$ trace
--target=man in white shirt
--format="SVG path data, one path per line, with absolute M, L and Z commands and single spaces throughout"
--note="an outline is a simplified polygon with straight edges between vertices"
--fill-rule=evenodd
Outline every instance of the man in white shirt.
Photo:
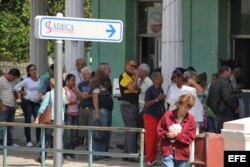
M 139 74 L 138 85 L 140 87 L 141 91 L 139 95 L 139 127 L 142 128 L 144 127 L 143 114 L 143 109 L 145 102 L 145 93 L 148 88 L 153 84 L 152 80 L 148 77 L 150 71 L 150 67 L 147 64 L 143 63 L 138 67 Z
M 81 74 L 82 67 L 83 69 L 86 65 L 86 61 L 82 58 L 78 58 L 77 60 L 76 58 L 75 64 L 76 68 L 68 73 L 69 74 L 73 74 L 75 76 L 76 82 L 76 87 L 78 87 L 79 83 L 83 82 L 83 78 Z

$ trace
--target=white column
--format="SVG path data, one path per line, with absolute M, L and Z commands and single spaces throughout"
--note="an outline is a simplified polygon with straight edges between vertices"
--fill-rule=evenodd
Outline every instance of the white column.
M 75 60 L 79 58 L 84 58 L 84 42 L 78 41 L 65 41 L 65 61 L 66 71 L 68 72 L 75 68 Z M 84 0 L 65 0 L 65 17 L 76 17 L 83 18 L 83 8 Z
M 182 67 L 183 63 L 183 48 L 182 17 L 182 0 L 163 0 L 163 10 L 162 14 L 163 16 L 162 23 L 163 21 L 162 42 L 162 73 L 164 78 L 163 87 L 166 93 L 168 87 L 171 83 L 171 75 L 173 70 L 177 67 Z
M 36 39 L 34 36 L 34 20 L 37 15 L 45 15 L 46 13 L 46 0 L 31 0 L 30 3 L 30 63 L 35 64 L 37 68 L 37 74 L 40 75 L 44 73 L 47 70 L 48 66 L 47 47 L 47 40 L 41 39 Z

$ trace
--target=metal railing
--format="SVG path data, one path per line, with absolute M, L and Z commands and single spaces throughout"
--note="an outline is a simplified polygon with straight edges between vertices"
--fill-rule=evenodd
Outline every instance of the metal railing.
M 77 154 L 88 155 L 88 167 L 92 167 L 93 161 L 93 155 L 108 156 L 114 157 L 139 158 L 140 166 L 141 167 L 145 166 L 144 165 L 144 136 L 145 130 L 140 128 L 135 128 L 113 127 L 109 127 L 87 126 L 80 126 L 58 125 L 52 125 L 36 124 L 18 123 L 0 122 L 0 126 L 4 127 L 3 136 L 3 144 L 0 148 L 3 149 L 3 162 L 2 166 L 7 167 L 7 150 L 24 151 L 37 152 L 41 152 L 41 166 L 44 167 L 45 165 L 45 152 L 51 152 L 72 153 Z M 112 152 L 97 152 L 93 151 L 93 141 L 92 134 L 93 136 L 93 131 L 100 131 L 121 132 L 131 132 L 140 133 L 140 152 L 131 154 Z M 48 128 L 56 129 L 57 128 L 68 129 L 83 130 L 88 131 L 88 151 L 80 150 L 67 150 L 63 149 L 45 148 L 45 129 Z M 7 129 L 8 125 L 10 127 L 20 127 L 41 128 L 41 147 L 39 148 L 15 147 L 11 146 L 7 146 Z

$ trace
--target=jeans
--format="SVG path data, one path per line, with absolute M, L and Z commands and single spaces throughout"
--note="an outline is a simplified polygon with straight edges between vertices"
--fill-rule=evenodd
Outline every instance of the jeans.
M 22 98 L 22 101 L 21 106 L 23 111 L 25 122 L 26 123 L 31 123 L 31 117 L 33 116 L 34 120 L 37 116 L 39 107 L 40 107 L 40 103 L 36 103 L 31 101 L 24 98 Z M 26 143 L 31 142 L 31 128 L 29 127 L 25 127 L 24 130 L 25 135 L 26 139 Z M 41 128 L 40 130 L 40 128 L 36 128 L 36 142 L 39 143 L 40 135 Z
M 214 116 L 208 116 L 207 119 L 208 119 L 207 122 L 207 131 L 210 132 L 216 133 L 220 133 L 220 128 L 216 117 Z
M 109 131 L 105 132 L 107 133 L 106 137 L 103 142 L 100 142 L 93 140 L 93 151 L 104 152 L 108 152 L 110 142 L 111 132 Z M 106 127 L 111 127 L 112 121 L 112 112 L 104 108 L 102 108 L 100 109 L 101 121 L 101 126 Z M 101 159 L 102 157 L 98 155 L 95 155 L 93 156 L 95 160 Z M 93 113 L 93 121 L 95 118 L 96 113 L 94 110 Z
M 175 161 L 174 157 L 173 153 L 174 155 L 173 151 L 168 157 L 162 156 L 162 161 L 163 167 L 189 167 L 189 165 L 188 161 L 176 160 Z
M 224 122 L 231 121 L 239 118 L 239 114 L 233 113 L 235 112 L 230 109 L 230 108 L 226 108 L 223 112 L 224 113 L 219 113 L 216 115 L 216 119 L 218 123 L 218 132 L 215 133 L 221 133 L 221 129 L 223 129 L 223 126 Z
M 74 149 L 77 145 L 78 134 L 78 130 L 72 129 L 65 129 L 63 135 L 63 139 L 64 149 Z M 65 121 L 65 125 L 73 125 L 78 126 L 79 124 L 79 116 L 74 116 L 66 114 Z
M 0 111 L 0 122 L 14 122 L 15 118 L 15 111 L 16 111 L 14 107 L 10 107 L 4 106 L 8 108 L 7 109 L 6 111 Z M 12 136 L 13 132 L 13 127 L 7 127 L 7 145 L 13 145 L 13 140 Z M 3 136 L 4 128 L 3 126 L 0 126 L 0 144 L 2 144 L 3 140 Z

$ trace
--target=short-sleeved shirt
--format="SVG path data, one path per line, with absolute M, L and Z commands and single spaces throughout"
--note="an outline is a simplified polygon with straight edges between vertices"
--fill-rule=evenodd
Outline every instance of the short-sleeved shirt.
M 179 88 L 178 87 L 174 82 L 168 89 L 167 94 L 167 101 L 169 105 L 169 110 L 173 110 L 177 108 L 176 104 L 179 100 L 179 96 L 181 95 L 181 89 Z
M 70 89 L 66 86 L 65 85 L 64 90 L 66 92 L 64 92 L 68 101 L 77 101 L 77 95 L 73 92 L 74 91 Z M 68 115 L 77 116 L 79 115 L 78 108 L 78 104 L 68 104 L 67 107 L 67 113 Z
M 49 73 L 50 72 L 47 72 L 41 76 L 40 79 L 39 85 L 38 89 L 39 93 L 45 94 L 47 92 L 51 90 L 50 85 L 50 81 L 51 77 Z M 63 87 L 66 86 L 66 83 L 63 79 L 62 83 Z
M 47 72 L 41 76 L 40 79 L 39 85 L 38 89 L 40 93 L 44 94 L 49 91 L 51 90 L 50 87 L 49 83 L 50 81 L 50 76 L 49 72 Z
M 150 106 L 145 109 L 144 114 L 149 114 L 156 118 L 161 118 L 165 110 L 164 106 L 165 100 L 160 100 L 159 102 L 155 103 L 154 104 Z M 150 101 L 157 98 L 161 93 L 164 94 L 164 92 L 162 88 L 163 87 L 157 88 L 156 89 L 154 85 L 153 85 L 151 86 L 147 89 L 147 90 L 145 94 L 145 101 Z
M 42 102 L 40 107 L 38 111 L 39 113 L 43 113 L 45 110 L 48 104 L 51 103 L 51 120 L 55 120 L 55 100 L 54 102 L 55 96 L 55 92 L 53 88 L 52 90 L 46 93 L 43 101 Z M 64 114 L 65 108 L 66 96 L 64 92 L 62 95 L 62 112 L 61 117 L 62 115 L 62 122 L 64 119 Z
M 189 111 L 189 113 L 193 115 L 195 119 L 196 122 L 203 122 L 203 107 L 200 101 L 197 96 L 196 89 L 192 87 L 185 85 L 183 85 L 181 89 L 181 95 L 186 93 L 190 93 L 195 97 L 195 101 L 194 105 Z
M 114 110 L 113 109 L 113 100 L 110 92 L 102 85 L 100 85 L 100 86 L 94 89 L 92 93 L 94 93 L 98 94 L 99 104 L 99 108 L 104 108 L 110 111 Z
M 80 106 L 85 107 L 93 107 L 93 104 L 92 97 L 84 99 L 83 99 L 80 104 Z M 78 86 L 79 91 L 81 92 L 88 93 L 89 91 L 89 87 L 87 82 L 83 81 L 84 82 L 81 82 Z
M 3 104 L 3 105 L 11 107 L 14 107 L 15 105 L 15 99 L 13 91 L 13 84 L 9 81 L 3 76 L 1 77 L 0 78 L 0 98 Z
M 133 75 L 126 73 L 128 72 L 124 72 L 120 75 L 119 79 L 119 83 L 121 95 L 121 98 L 119 99 L 123 100 L 138 104 L 139 94 L 138 90 L 132 91 L 128 90 L 127 86 L 130 85 L 128 84 L 134 81 L 134 79 Z
M 144 106 L 145 102 L 144 99 L 145 101 L 145 93 L 148 88 L 153 84 L 151 79 L 147 76 L 142 82 L 140 78 L 138 81 L 138 84 L 141 89 L 141 91 L 139 95 L 139 106 L 140 112 L 141 112 Z

